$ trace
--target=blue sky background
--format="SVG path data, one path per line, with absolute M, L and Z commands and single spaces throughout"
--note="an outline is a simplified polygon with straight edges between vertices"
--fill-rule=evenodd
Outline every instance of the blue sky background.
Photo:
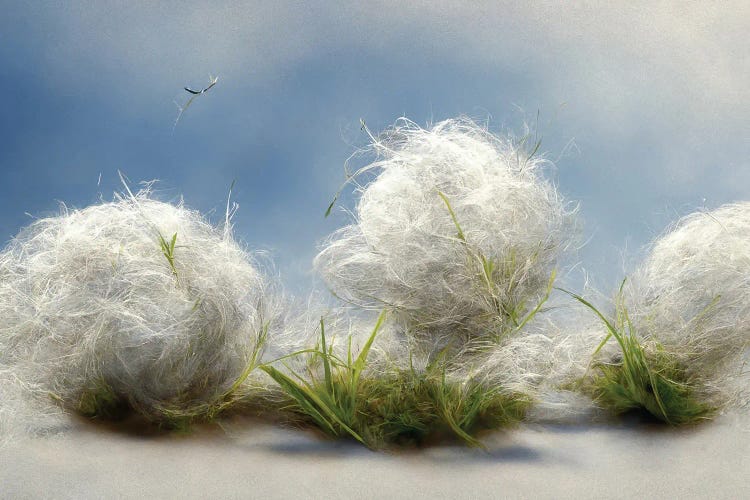
M 303 291 L 311 285 L 310 263 L 319 242 L 348 219 L 342 212 L 324 220 L 324 210 L 343 179 L 343 161 L 367 139 L 359 129 L 360 116 L 377 132 L 404 115 L 420 124 L 464 114 L 489 122 L 492 129 L 521 132 L 524 122 L 537 123 L 544 152 L 557 163 L 554 178 L 567 198 L 580 200 L 587 244 L 577 257 L 597 286 L 608 292 L 623 275 L 623 251 L 630 258 L 677 217 L 693 210 L 750 198 L 750 61 L 747 38 L 750 16 L 748 2 L 614 2 L 617 6 L 593 8 L 584 3 L 421 2 L 306 3 L 302 2 L 0 2 L 0 74 L 3 83 L 0 110 L 0 239 L 7 241 L 34 217 L 56 213 L 58 200 L 80 208 L 120 190 L 118 168 L 133 181 L 159 179 L 162 199 L 184 195 L 187 204 L 221 220 L 228 187 L 236 179 L 234 198 L 242 206 L 235 220 L 235 233 L 252 248 L 270 248 L 283 279 L 292 290 Z M 210 74 L 219 74 L 218 86 L 196 100 L 173 130 L 177 109 L 173 101 L 187 99 L 182 86 L 204 86 Z

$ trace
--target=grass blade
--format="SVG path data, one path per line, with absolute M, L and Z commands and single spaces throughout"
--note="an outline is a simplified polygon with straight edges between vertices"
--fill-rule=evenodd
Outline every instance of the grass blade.
M 541 300 L 537 304 L 535 308 L 527 314 L 523 320 L 515 327 L 516 331 L 520 331 L 531 319 L 533 319 L 540 310 L 544 303 L 546 303 L 550 296 L 553 288 L 554 282 L 556 278 L 556 270 L 553 270 L 551 274 L 545 294 Z
M 301 386 L 295 381 L 272 366 L 267 365 L 263 365 L 259 367 L 268 374 L 275 381 L 280 385 L 282 389 L 298 403 L 304 412 L 314 420 L 319 426 L 332 435 L 338 435 L 331 422 L 320 412 L 316 406 L 325 407 L 322 401 L 314 401 L 317 399 L 311 391 Z
M 331 372 L 331 368 L 330 363 L 328 352 L 326 346 L 325 330 L 323 318 L 322 317 L 320 321 L 321 337 L 321 354 L 324 370 L 324 378 L 326 387 L 330 394 L 334 396 L 334 390 Z
M 457 236 L 461 241 L 466 242 L 466 239 L 455 213 L 446 195 L 440 191 L 438 191 L 438 194 L 441 198 L 445 204 L 453 222 L 456 227 L 458 232 Z
M 352 366 L 352 384 L 355 389 L 363 368 L 364 369 L 369 351 L 378 332 L 384 321 L 387 313 L 384 310 L 379 316 L 371 334 Z

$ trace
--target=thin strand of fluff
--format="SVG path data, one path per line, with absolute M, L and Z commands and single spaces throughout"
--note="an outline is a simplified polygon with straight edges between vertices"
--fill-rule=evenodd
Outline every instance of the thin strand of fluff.
M 335 232 L 326 242 L 315 260 L 315 266 L 335 293 L 344 300 L 368 309 L 392 308 L 414 325 L 444 326 L 480 332 L 487 329 L 488 318 L 497 318 L 492 299 L 478 272 L 477 263 L 466 250 L 506 263 L 515 257 L 515 268 L 508 282 L 497 283 L 496 292 L 507 302 L 527 300 L 530 304 L 543 293 L 559 255 L 571 242 L 576 208 L 565 202 L 552 184 L 542 177 L 541 172 L 547 162 L 539 157 L 528 157 L 521 147 L 508 139 L 498 137 L 466 118 L 442 121 L 425 130 L 405 119 L 399 120 L 393 128 L 375 139 L 369 151 L 377 156 L 375 161 L 361 170 L 379 173 L 372 182 L 360 187 L 355 222 Z M 447 197 L 463 230 L 468 246 L 456 237 L 457 229 L 439 192 Z

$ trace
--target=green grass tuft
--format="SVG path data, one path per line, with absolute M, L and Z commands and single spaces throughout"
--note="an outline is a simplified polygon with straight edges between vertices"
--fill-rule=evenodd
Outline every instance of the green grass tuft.
M 407 370 L 398 371 L 383 379 L 376 378 L 369 380 L 363 391 L 364 413 L 369 418 L 365 423 L 369 435 L 382 446 L 389 444 L 410 444 L 419 445 L 457 438 L 474 447 L 484 447 L 477 437 L 482 431 L 507 427 L 520 421 L 531 403 L 530 398 L 517 394 L 508 394 L 496 389 L 491 389 L 473 380 L 462 381 L 446 380 L 444 366 L 432 365 L 423 373 Z
M 321 321 L 321 343 L 318 349 L 301 351 L 292 355 L 309 354 L 308 365 L 322 364 L 322 378 L 309 369 L 307 379 L 296 373 L 288 375 L 268 364 L 260 367 L 276 381 L 289 398 L 288 409 L 333 437 L 349 436 L 371 449 L 383 448 L 391 445 L 424 444 L 450 438 L 459 438 L 471 446 L 482 446 L 476 435 L 483 430 L 495 429 L 508 426 L 522 419 L 531 401 L 523 395 L 504 393 L 498 389 L 490 389 L 472 380 L 461 382 L 451 381 L 446 378 L 445 364 L 432 363 L 423 374 L 412 370 L 397 370 L 371 376 L 362 376 L 367 360 L 367 355 L 384 318 L 382 314 L 356 361 L 352 359 L 351 344 L 346 359 L 338 358 L 326 344 L 324 326 Z
M 366 446 L 373 447 L 371 443 L 359 434 L 355 429 L 355 422 L 359 421 L 358 409 L 361 374 L 365 367 L 367 356 L 377 333 L 385 318 L 385 313 L 381 313 L 371 334 L 355 361 L 352 359 L 351 342 L 346 360 L 341 359 L 334 354 L 332 348 L 327 348 L 324 323 L 320 320 L 321 342 L 319 349 L 302 351 L 294 354 L 311 353 L 323 363 L 324 377 L 319 381 L 310 370 L 310 382 L 295 373 L 291 377 L 268 364 L 259 367 L 275 380 L 284 392 L 296 402 L 296 411 L 307 416 L 325 432 L 333 436 L 349 435 Z
M 177 237 L 177 233 L 174 233 L 171 240 L 167 241 L 161 233 L 159 233 L 159 241 L 162 252 L 165 257 L 166 258 L 175 277 L 177 277 L 177 272 L 175 264 L 175 246 Z
M 581 382 L 583 390 L 593 397 L 597 403 L 616 414 L 634 411 L 643 411 L 657 419 L 671 425 L 688 424 L 711 418 L 717 408 L 701 400 L 698 394 L 703 383 L 694 376 L 657 342 L 648 348 L 637 336 L 623 300 L 621 287 L 617 297 L 615 319 L 611 322 L 594 306 L 582 297 L 573 293 L 564 291 L 593 311 L 605 324 L 608 333 L 593 353 L 594 357 L 612 337 L 617 341 L 621 350 L 620 361 L 607 363 L 598 361 L 592 365 L 593 373 L 588 373 Z
M 595 399 L 601 404 L 617 414 L 638 410 L 642 410 L 659 420 L 672 425 L 690 424 L 710 418 L 716 408 L 700 400 L 696 395 L 697 383 L 687 375 L 684 369 L 675 362 L 673 357 L 662 351 L 655 354 L 646 353 L 642 346 L 629 344 L 638 342 L 629 336 L 625 341 L 629 351 L 630 365 L 623 363 L 612 365 L 600 363 L 595 366 L 599 373 L 590 380 L 590 390 Z

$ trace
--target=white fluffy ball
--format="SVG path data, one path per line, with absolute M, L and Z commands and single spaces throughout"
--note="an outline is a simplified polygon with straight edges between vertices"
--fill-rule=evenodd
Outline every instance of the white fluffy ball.
M 488 327 L 488 319 L 502 317 L 508 311 L 498 311 L 498 304 L 528 310 L 542 295 L 561 251 L 570 242 L 575 208 L 568 206 L 551 183 L 540 176 L 544 159 L 529 156 L 517 143 L 496 136 L 467 119 L 446 120 L 425 130 L 402 118 L 394 127 L 374 140 L 372 148 L 378 159 L 362 170 L 380 172 L 373 181 L 361 188 L 355 223 L 338 230 L 327 241 L 315 260 L 316 267 L 336 294 L 345 300 L 369 309 L 389 307 L 400 313 L 412 326 L 458 328 L 476 333 Z M 479 256 L 494 262 L 494 270 L 487 284 Z M 441 193 L 448 201 L 462 230 L 465 241 L 458 237 L 458 231 Z
M 38 220 L 21 232 L 0 255 L 0 362 L 61 399 L 68 408 L 77 408 L 85 394 L 106 386 L 144 414 L 158 416 L 160 408 L 185 408 L 210 401 L 228 388 L 245 367 L 267 315 L 266 282 L 248 255 L 227 232 L 213 227 L 193 210 L 149 199 L 147 191 L 134 196 L 77 210 L 64 210 L 59 216 Z M 176 235 L 173 268 L 160 245 L 160 234 L 168 242 Z
M 634 304 L 639 326 L 646 329 L 645 333 L 682 354 L 692 369 L 713 368 L 733 359 L 750 343 L 750 202 L 725 205 L 711 212 L 700 212 L 692 214 L 679 221 L 674 228 L 654 243 L 650 254 L 634 278 L 630 302 Z

